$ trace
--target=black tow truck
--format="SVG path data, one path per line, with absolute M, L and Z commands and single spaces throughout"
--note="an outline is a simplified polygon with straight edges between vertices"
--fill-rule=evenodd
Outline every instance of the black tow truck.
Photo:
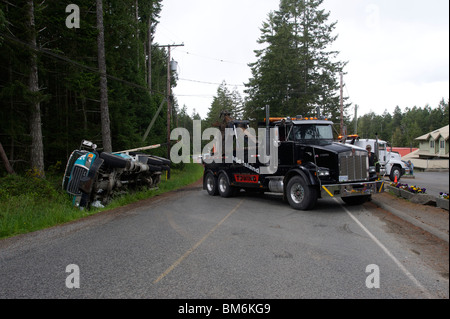
M 278 145 L 277 167 L 275 173 L 261 174 L 261 168 L 267 166 L 259 161 L 260 154 L 255 156 L 259 159 L 254 164 L 250 159 L 250 148 L 244 147 L 244 160 L 236 159 L 236 140 L 234 145 L 232 161 L 206 161 L 211 154 L 203 156 L 204 171 L 203 182 L 203 188 L 212 196 L 218 195 L 225 197 L 237 195 L 241 189 L 248 191 L 266 192 L 282 194 L 293 209 L 306 210 L 313 209 L 318 198 L 341 198 L 347 205 L 359 205 L 369 200 L 372 194 L 384 192 L 384 182 L 377 178 L 375 167 L 369 167 L 368 154 L 365 149 L 351 145 L 342 144 L 334 141 L 333 132 L 333 123 L 326 118 L 320 117 L 305 118 L 301 116 L 280 118 L 271 118 L 267 117 L 264 122 L 258 124 L 264 125 L 268 133 L 270 128 L 276 137 L 263 141 L 268 149 L 271 142 Z M 237 141 L 237 129 L 249 130 L 249 121 L 233 120 L 229 113 L 225 113 L 220 127 L 222 131 L 227 128 L 234 133 Z

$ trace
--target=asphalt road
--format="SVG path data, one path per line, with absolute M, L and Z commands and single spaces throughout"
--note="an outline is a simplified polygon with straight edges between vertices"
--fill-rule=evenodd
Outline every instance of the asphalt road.
M 415 185 L 422 188 L 426 188 L 426 192 L 431 195 L 435 196 L 439 196 L 439 192 L 444 192 L 449 193 L 449 172 L 414 172 L 414 179 L 409 179 L 407 178 L 401 179 L 401 183 L 406 183 L 410 185 Z
M 273 299 L 296 298 L 376 298 L 449 298 L 448 265 L 445 273 L 433 267 L 402 237 L 368 206 L 345 207 L 337 200 L 320 200 L 315 210 L 305 212 L 293 210 L 278 197 L 242 194 L 233 198 L 210 197 L 198 184 L 188 189 L 172 193 L 120 209 L 102 213 L 77 222 L 26 235 L 0 241 L 0 298 L 179 298 L 183 299 L 200 298 L 269 298 Z

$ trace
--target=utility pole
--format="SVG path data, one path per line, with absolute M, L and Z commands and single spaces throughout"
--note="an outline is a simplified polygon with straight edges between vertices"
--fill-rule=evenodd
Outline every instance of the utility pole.
M 152 77 L 151 75 L 152 69 L 151 65 L 152 61 L 151 57 L 152 57 L 152 31 L 151 33 L 152 25 L 152 19 L 151 14 L 148 20 L 148 30 L 147 49 L 148 53 L 147 70 L 147 82 L 150 94 L 151 94 L 152 81 Z
M 167 157 L 169 160 L 170 156 L 170 134 L 171 112 L 171 69 L 170 60 L 171 56 L 170 51 L 171 53 L 171 47 L 175 47 L 184 46 L 184 44 L 173 44 L 171 45 L 159 45 L 156 47 L 167 47 L 168 49 L 167 71 L 167 98 L 166 96 L 167 102 Z

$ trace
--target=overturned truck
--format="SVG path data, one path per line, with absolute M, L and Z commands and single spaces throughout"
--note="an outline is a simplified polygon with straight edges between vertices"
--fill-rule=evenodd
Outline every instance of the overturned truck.
M 97 146 L 93 143 L 89 141 L 83 140 L 79 149 L 73 151 L 68 160 L 65 171 L 62 184 L 62 188 L 72 197 L 73 205 L 80 208 L 99 207 L 107 205 L 114 196 L 126 193 L 132 189 L 140 187 L 145 187 L 151 189 L 156 189 L 161 181 L 161 175 L 165 172 L 170 173 L 170 160 L 156 156 L 142 153 L 141 151 L 158 147 L 161 145 L 157 145 L 131 150 L 111 153 L 97 151 Z

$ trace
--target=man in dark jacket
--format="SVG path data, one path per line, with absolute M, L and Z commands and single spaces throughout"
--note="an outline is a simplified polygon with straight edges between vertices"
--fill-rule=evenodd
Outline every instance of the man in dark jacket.
M 377 175 L 379 178 L 380 166 L 378 160 L 375 154 L 371 152 L 371 146 L 370 144 L 366 146 L 366 150 L 368 151 L 369 165 L 370 166 L 375 166 Z

